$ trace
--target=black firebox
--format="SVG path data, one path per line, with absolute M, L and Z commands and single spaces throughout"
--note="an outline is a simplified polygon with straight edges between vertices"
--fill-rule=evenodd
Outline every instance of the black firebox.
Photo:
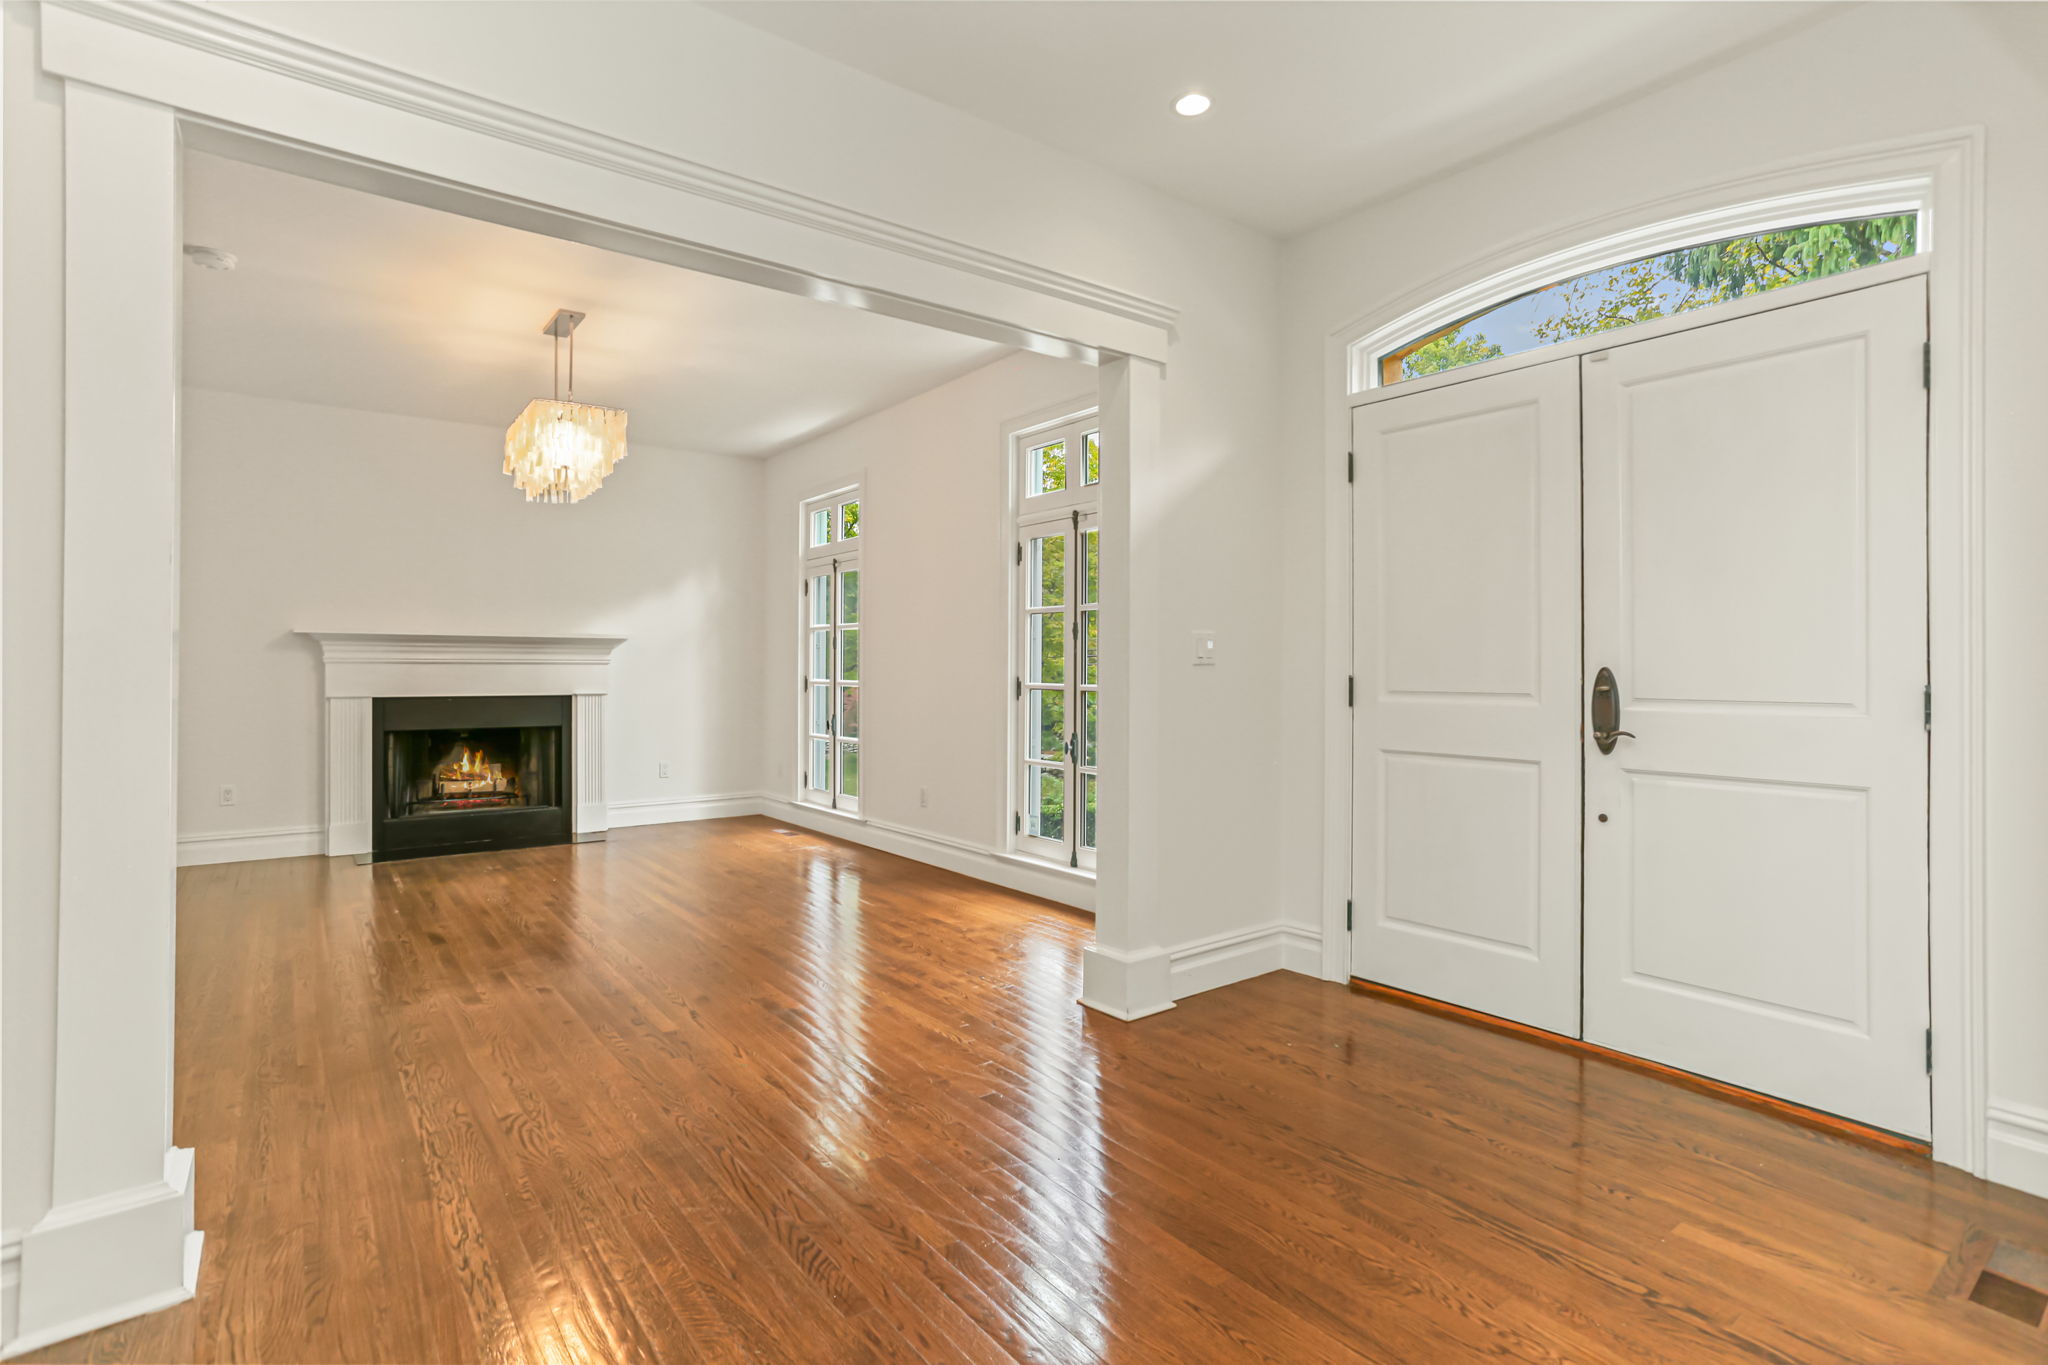
M 570 842 L 573 835 L 569 794 L 570 698 L 563 696 L 377 698 L 372 702 L 378 777 L 372 848 L 376 861 Z

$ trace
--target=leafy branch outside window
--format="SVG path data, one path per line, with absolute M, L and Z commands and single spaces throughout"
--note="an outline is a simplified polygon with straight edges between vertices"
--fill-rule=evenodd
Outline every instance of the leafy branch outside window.
M 1383 362 L 1383 383 L 1433 374 L 1549 344 L 1595 335 L 1913 255 L 1917 248 L 1917 215 L 1903 214 L 1803 227 L 1700 245 L 1582 274 L 1495 306 L 1389 356 Z M 1520 344 L 1503 344 L 1490 338 L 1488 332 L 1503 336 L 1519 330 L 1527 339 Z

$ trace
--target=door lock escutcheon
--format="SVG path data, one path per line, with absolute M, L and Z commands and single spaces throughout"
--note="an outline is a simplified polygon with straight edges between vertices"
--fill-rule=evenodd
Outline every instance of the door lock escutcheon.
M 1637 738 L 1633 733 L 1619 728 L 1620 710 L 1616 680 L 1610 668 L 1605 666 L 1599 669 L 1592 688 L 1590 708 L 1591 724 L 1596 745 L 1602 754 L 1612 753 L 1618 739 L 1622 737 Z

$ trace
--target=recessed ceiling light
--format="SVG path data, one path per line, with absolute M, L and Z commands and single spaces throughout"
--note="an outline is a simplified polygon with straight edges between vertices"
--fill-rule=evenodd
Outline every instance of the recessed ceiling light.
M 1197 92 L 1186 93 L 1175 101 L 1174 108 L 1177 113 L 1183 116 L 1192 117 L 1200 115 L 1208 111 L 1211 106 L 1211 100 L 1207 95 Z
M 183 249 L 184 256 L 193 264 L 202 268 L 215 271 L 232 271 L 238 265 L 238 259 L 234 254 L 215 247 L 188 243 Z

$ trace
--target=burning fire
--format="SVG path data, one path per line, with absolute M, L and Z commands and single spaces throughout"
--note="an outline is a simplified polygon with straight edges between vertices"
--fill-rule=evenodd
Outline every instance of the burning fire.
M 433 771 L 433 786 L 437 797 L 444 798 L 455 796 L 488 793 L 508 793 L 517 789 L 508 782 L 504 763 L 492 761 L 482 747 L 471 749 L 466 743 L 456 752 L 452 752 Z

